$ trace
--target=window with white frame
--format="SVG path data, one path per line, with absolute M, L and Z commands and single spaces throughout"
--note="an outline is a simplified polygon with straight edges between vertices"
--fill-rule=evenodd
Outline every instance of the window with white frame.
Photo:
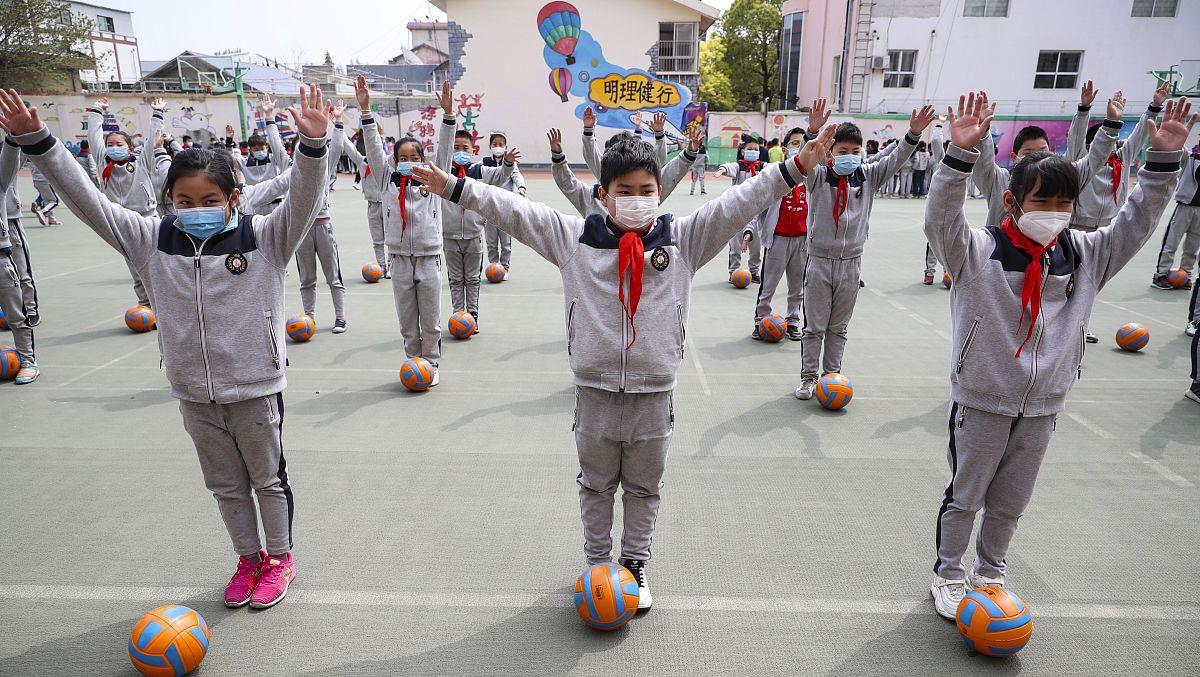
M 1035 76 L 1034 88 L 1057 89 L 1074 89 L 1077 83 L 1083 51 L 1040 51 Z
M 658 73 L 698 73 L 698 23 L 671 22 L 669 23 L 660 23 L 660 34 L 657 67 Z
M 965 0 L 963 17 L 1007 17 L 1008 12 L 1009 0 Z
M 843 76 L 842 60 L 842 55 L 839 54 L 832 57 L 832 73 L 830 99 L 831 102 L 840 102 L 841 97 Z
M 97 30 L 107 32 L 115 32 L 115 23 L 112 17 L 101 15 L 97 15 L 97 24 L 96 26 Z
M 1133 0 L 1131 17 L 1176 17 L 1178 5 L 1178 0 Z
M 888 50 L 888 63 L 884 73 L 883 88 L 910 88 L 914 87 L 916 50 Z

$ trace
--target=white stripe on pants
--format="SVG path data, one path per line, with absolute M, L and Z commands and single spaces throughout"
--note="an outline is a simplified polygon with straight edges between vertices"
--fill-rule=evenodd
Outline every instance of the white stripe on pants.
M 1183 244 L 1179 267 L 1191 274 L 1200 255 L 1200 207 L 1176 203 L 1175 209 L 1167 226 L 1161 247 L 1157 265 L 1157 274 L 1166 274 L 1171 270 L 1175 259 L 1175 253 L 1179 249 L 1181 240 Z
M 33 328 L 28 325 L 23 302 L 20 277 L 17 263 L 12 253 L 0 256 L 0 306 L 3 310 L 8 327 L 11 331 L 16 352 L 21 360 L 34 360 L 34 343 Z
M 581 513 L 585 539 L 585 554 L 590 565 L 611 560 L 614 497 L 619 484 L 622 488 L 623 518 L 621 558 L 650 560 L 654 528 L 661 503 L 660 491 L 673 429 L 672 392 L 620 393 L 577 385 L 574 429 L 580 466 L 578 478 Z
M 367 201 L 367 220 L 376 262 L 386 271 L 388 264 L 388 260 L 384 238 L 384 229 L 382 203 L 378 201 Z
M 33 314 L 38 312 L 38 299 L 36 286 L 31 265 L 27 239 L 19 219 L 10 219 L 10 243 L 12 247 L 12 258 L 20 283 L 21 297 L 25 315 Z
M 730 275 L 741 268 L 743 235 L 740 233 L 729 240 L 728 269 Z M 752 275 L 757 276 L 760 272 L 762 256 L 762 249 L 758 238 L 754 237 L 750 242 L 748 254 L 748 267 Z
M 499 262 L 506 270 L 510 268 L 512 248 L 512 238 L 508 233 L 489 223 L 485 227 L 485 236 L 487 244 L 488 260 L 491 263 Z
M 484 248 L 481 236 L 471 239 L 462 239 L 444 238 L 443 248 L 446 259 L 446 268 L 452 303 L 453 312 L 465 310 L 477 316 L 479 311 L 479 298 L 482 273 Z
M 947 453 L 951 474 L 938 515 L 935 539 L 937 554 L 934 570 L 937 575 L 950 580 L 964 579 L 962 559 L 968 547 L 977 512 L 982 509 L 984 513 L 977 538 L 977 560 L 974 568 L 978 574 L 993 578 L 1004 577 L 1005 558 L 1019 519 L 1030 501 L 1038 473 L 1055 425 L 1056 416 L 1014 417 L 968 408 L 952 402 L 949 420 L 949 443 Z
M 804 277 L 807 258 L 807 236 L 790 237 L 775 235 L 771 247 L 764 249 L 760 284 L 755 315 L 755 322 L 772 313 L 772 299 L 781 280 L 786 276 L 787 282 L 787 311 L 786 318 L 789 327 L 800 327 L 801 309 L 804 292 Z
M 391 254 L 392 286 L 406 357 L 423 357 L 437 367 L 441 354 L 440 332 L 441 270 L 441 259 L 440 255 L 416 256 Z
M 254 555 L 261 547 L 258 528 L 260 515 L 268 554 L 283 555 L 292 549 L 293 498 L 282 448 L 283 399 L 280 393 L 226 404 L 179 400 L 185 429 L 193 439 L 206 485 L 216 498 L 220 512 L 237 554 L 244 556 Z M 256 514 L 254 496 L 259 500 Z
M 818 367 L 821 374 L 840 373 L 848 331 L 848 325 L 853 313 L 859 289 L 861 258 L 833 259 L 809 255 L 804 280 L 804 326 L 802 338 L 802 376 L 818 376 Z
M 316 271 L 318 259 L 330 290 L 336 318 L 344 320 L 345 314 L 344 300 L 345 289 L 340 270 L 340 260 L 331 222 L 313 224 L 298 247 L 295 256 L 299 272 L 301 297 L 304 311 L 309 314 L 315 314 L 316 298 Z

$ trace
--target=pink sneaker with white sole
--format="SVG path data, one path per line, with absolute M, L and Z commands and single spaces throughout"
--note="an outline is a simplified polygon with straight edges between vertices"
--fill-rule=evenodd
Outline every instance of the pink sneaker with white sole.
M 275 556 L 267 555 L 262 565 L 260 578 L 251 598 L 250 607 L 257 609 L 269 608 L 280 602 L 285 596 L 291 581 L 295 578 L 297 571 L 291 552 L 284 555 Z
M 260 550 L 259 555 L 261 559 L 257 560 L 243 556 L 239 558 L 236 570 L 225 589 L 225 605 L 230 608 L 236 608 L 241 607 L 249 603 L 260 578 L 262 566 L 267 557 L 267 553 Z

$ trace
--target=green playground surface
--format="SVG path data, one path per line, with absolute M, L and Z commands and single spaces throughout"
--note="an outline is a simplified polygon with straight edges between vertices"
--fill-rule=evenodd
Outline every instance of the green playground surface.
M 1100 295 L 1091 323 L 1102 342 L 1090 346 L 1008 558 L 1010 587 L 1031 607 L 1036 628 L 1026 650 L 1002 661 L 969 654 L 954 626 L 935 615 L 929 595 L 936 515 L 949 470 L 946 458 L 950 347 L 948 290 L 922 285 L 924 200 L 877 199 L 843 371 L 856 387 L 852 404 L 838 413 L 792 397 L 799 380 L 800 343 L 766 344 L 749 339 L 757 286 L 738 291 L 726 282 L 724 253 L 697 275 L 675 406 L 676 428 L 648 575 L 656 607 L 615 633 L 591 632 L 577 618 L 569 593 L 583 564 L 572 425 L 573 391 L 566 355 L 561 280 L 553 267 L 516 243 L 510 282 L 482 285 L 481 334 L 464 343 L 444 336 L 441 386 L 422 395 L 405 392 L 397 374 L 404 357 L 389 284 L 365 284 L 358 272 L 372 257 L 362 196 L 343 175 L 330 199 L 347 292 L 349 332 L 335 336 L 328 290 L 319 277 L 316 338 L 290 347 L 283 443 L 296 503 L 294 534 L 299 575 L 285 601 L 269 611 L 226 610 L 219 599 L 235 558 L 160 367 L 155 334 L 131 334 L 121 317 L 134 301 L 124 262 L 63 207 L 58 228 L 25 219 L 44 321 L 35 333 L 41 380 L 27 386 L 0 383 L 5 435 L 0 443 L 0 675 L 131 675 L 125 644 L 139 615 L 164 603 L 180 603 L 201 611 L 212 630 L 211 647 L 197 675 L 833 675 L 1200 675 L 1200 606 L 1192 587 L 1200 577 L 1200 406 L 1183 398 L 1188 381 L 1190 339 L 1183 335 L 1188 295 L 1149 288 L 1161 230 Z M 1152 339 L 1139 354 L 1117 350 L 1113 334 L 1131 320 L 1147 325 Z M 664 205 L 686 214 L 729 185 L 710 174 L 708 196 L 689 196 L 685 182 Z M 570 209 L 545 173 L 530 172 L 529 198 Z M 289 307 L 301 311 L 295 268 L 288 278 Z M 971 199 L 967 217 L 978 226 L 986 205 Z M 34 196 L 27 174 L 18 181 L 25 202 Z

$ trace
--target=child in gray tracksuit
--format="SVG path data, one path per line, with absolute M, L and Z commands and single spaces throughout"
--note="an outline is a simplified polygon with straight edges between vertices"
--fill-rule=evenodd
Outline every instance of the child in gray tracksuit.
M 177 213 L 161 218 L 132 211 L 105 198 L 71 156 L 31 114 L 6 119 L 9 128 L 25 130 L 14 139 L 51 182 L 71 212 L 132 263 L 154 297 L 159 342 L 172 395 L 179 400 L 185 427 L 195 443 L 206 485 L 212 491 L 240 561 L 226 591 L 227 606 L 270 607 L 282 599 L 296 570 L 291 553 L 293 500 L 282 448 L 282 427 L 286 356 L 284 337 L 286 268 L 321 204 L 326 176 L 326 138 L 304 134 L 325 134 L 324 103 L 314 87 L 307 100 L 301 95 L 300 135 L 290 189 L 282 205 L 268 216 L 241 215 L 234 204 L 236 177 L 229 169 L 229 159 L 201 149 L 176 154 L 165 187 Z M 211 207 L 207 196 L 222 194 L 227 202 Z M 265 552 L 259 539 L 259 515 L 266 540 Z
M 40 373 L 35 357 L 33 328 L 36 323 L 30 320 L 28 303 L 34 299 L 33 313 L 36 313 L 36 293 L 28 260 L 25 238 L 20 222 L 21 207 L 15 179 L 22 160 L 22 155 L 12 136 L 6 136 L 0 151 L 0 190 L 4 191 L 0 204 L 0 307 L 4 312 L 4 318 L 12 334 L 15 348 L 24 374 L 18 373 L 16 384 L 25 384 L 34 381 Z
M 1139 173 L 1139 182 L 1112 223 L 1089 233 L 1066 229 L 1070 210 L 1080 191 L 1077 170 L 1068 159 L 1045 151 L 1028 155 L 1014 167 L 1005 201 L 1010 212 L 999 225 L 970 229 L 963 211 L 966 183 L 981 155 L 973 149 L 976 134 L 986 134 L 986 124 L 979 124 L 978 109 L 964 117 L 960 104 L 961 132 L 951 120 L 953 139 L 929 193 L 924 229 L 932 248 L 955 282 L 950 297 L 953 337 L 950 365 L 951 397 L 948 457 L 952 475 L 937 515 L 935 577 L 931 589 L 938 613 L 952 619 L 963 594 L 975 586 L 1004 583 L 1006 554 L 1022 512 L 1028 504 L 1057 416 L 1064 408 L 1067 393 L 1082 374 L 1085 329 L 1097 294 L 1144 245 L 1166 206 L 1178 176 L 1181 143 L 1187 128 L 1177 121 L 1164 120 L 1164 132 Z M 973 572 L 965 573 L 963 561 L 978 510 L 984 509 Z M 1167 139 L 1168 134 L 1181 136 L 1179 145 Z
M 608 181 L 599 193 L 610 214 L 572 217 L 468 178 L 449 177 L 441 194 L 448 201 L 480 213 L 559 268 L 563 282 L 567 350 L 576 388 L 575 435 L 581 470 L 577 477 L 588 564 L 610 561 L 614 497 L 619 484 L 624 490 L 624 525 L 620 562 L 635 574 L 641 593 L 639 608 L 649 608 L 652 601 L 645 579 L 644 565 L 649 558 L 667 452 L 673 431 L 672 395 L 684 350 L 692 282 L 696 272 L 717 254 L 745 223 L 804 180 L 799 160 L 777 164 L 681 219 L 668 214 L 655 217 L 659 166 L 652 149 L 641 140 L 624 140 L 606 149 L 601 175 Z
M 443 247 L 453 312 L 467 311 L 476 319 L 475 333 L 479 333 L 479 297 L 484 257 L 483 239 L 485 219 L 478 213 L 452 205 L 443 205 L 442 214 Z M 439 167 L 458 178 L 467 176 L 490 185 L 500 186 L 508 182 L 514 172 L 514 164 L 503 160 L 499 166 L 489 167 L 474 161 L 472 135 L 464 130 L 456 131 L 456 119 L 444 114 L 438 140 L 439 155 L 444 161 Z M 453 153 L 441 153 L 442 148 L 452 148 Z
M 794 393 L 798 399 L 809 399 L 814 395 L 819 375 L 840 372 L 850 322 L 858 295 L 862 255 L 868 235 L 870 214 L 876 188 L 884 184 L 914 154 L 921 134 L 932 119 L 932 108 L 926 107 L 919 115 L 914 111 L 908 131 L 896 149 L 881 160 L 864 165 L 859 161 L 862 138 L 860 129 L 851 122 L 838 125 L 830 162 L 813 168 L 807 177 L 808 217 L 808 258 L 804 281 L 801 384 Z
M 273 102 L 264 105 L 266 139 L 254 132 L 248 140 L 249 157 L 244 157 L 239 153 L 234 155 L 241 165 L 241 170 L 248 185 L 254 185 L 273 179 L 287 169 L 291 161 L 285 149 L 278 125 L 284 119 L 273 115 Z M 230 138 L 226 140 L 226 145 L 232 145 L 234 141 Z
M 593 174 L 597 181 L 600 181 L 602 152 L 595 134 L 594 117 L 590 106 L 585 110 L 581 146 L 583 158 L 588 168 Z M 651 126 L 654 137 L 654 151 L 661 168 L 668 165 L 666 136 L 664 128 L 658 126 L 658 120 Z M 632 133 L 633 138 L 644 141 L 639 117 L 639 122 Z M 614 137 L 605 142 L 604 151 L 610 146 Z M 663 201 L 669 195 L 670 191 L 666 191 L 662 196 Z
M 365 156 L 358 152 L 356 146 L 345 138 L 345 131 L 340 120 L 336 125 L 341 137 L 341 147 L 343 152 L 357 169 L 361 177 L 362 195 L 367 204 L 367 222 L 376 261 L 384 271 L 386 276 L 390 276 L 389 263 L 384 238 L 383 210 L 382 201 L 384 186 L 388 179 L 387 173 L 382 171 L 374 172 Z
M 359 93 L 368 164 L 389 178 L 383 189 L 384 238 L 388 253 L 393 293 L 406 357 L 424 357 L 436 370 L 441 356 L 440 328 L 442 264 L 441 259 L 443 242 L 440 198 L 433 194 L 411 175 L 412 165 L 426 162 L 421 142 L 411 137 L 402 138 L 395 143 L 392 156 L 388 157 L 368 105 L 364 103 Z M 450 150 L 449 144 L 438 144 L 434 162 L 442 166 Z M 440 372 L 435 371 L 434 384 L 440 383 Z
M 345 287 L 340 268 L 340 259 L 329 207 L 329 199 L 327 192 L 312 227 L 298 246 L 295 258 L 299 274 L 300 292 L 304 313 L 315 320 L 317 269 L 318 262 L 330 290 L 335 317 L 332 333 L 339 334 L 347 330 L 345 307 Z M 327 169 L 327 187 L 332 187 L 336 180 L 336 165 L 344 150 L 342 142 L 345 138 L 344 133 L 339 133 L 335 126 L 331 124 L 326 134 L 330 141 L 327 157 L 332 158 Z
M 1179 268 L 1192 275 L 1200 252 L 1200 144 L 1194 147 L 1184 161 L 1182 178 L 1175 196 L 1175 207 L 1164 234 L 1152 285 L 1159 288 L 1176 288 L 1166 279 L 1174 264 L 1176 251 L 1182 246 Z M 1195 283 L 1190 279 L 1184 288 L 1191 288 Z
M 759 158 L 761 151 L 758 142 L 748 141 L 738 151 L 738 158 L 736 162 L 725 163 L 718 166 L 719 173 L 731 177 L 732 185 L 736 186 L 764 171 L 767 165 Z M 732 275 L 741 268 L 742 254 L 744 243 L 744 235 L 747 229 L 756 229 L 757 225 L 751 219 L 728 243 L 728 267 L 729 281 L 732 282 Z M 748 248 L 748 266 L 754 283 L 760 282 L 760 272 L 762 260 L 762 248 L 759 238 L 751 238 Z
M 485 225 L 485 239 L 489 263 L 499 263 L 504 267 L 506 281 L 511 265 L 512 241 L 510 235 L 490 223 Z M 503 158 L 507 150 L 507 139 L 503 132 L 495 131 L 489 135 L 490 155 L 482 159 L 482 164 L 486 167 L 498 167 L 504 162 Z M 527 191 L 524 178 L 518 167 L 514 165 L 511 178 L 500 187 L 525 197 Z

